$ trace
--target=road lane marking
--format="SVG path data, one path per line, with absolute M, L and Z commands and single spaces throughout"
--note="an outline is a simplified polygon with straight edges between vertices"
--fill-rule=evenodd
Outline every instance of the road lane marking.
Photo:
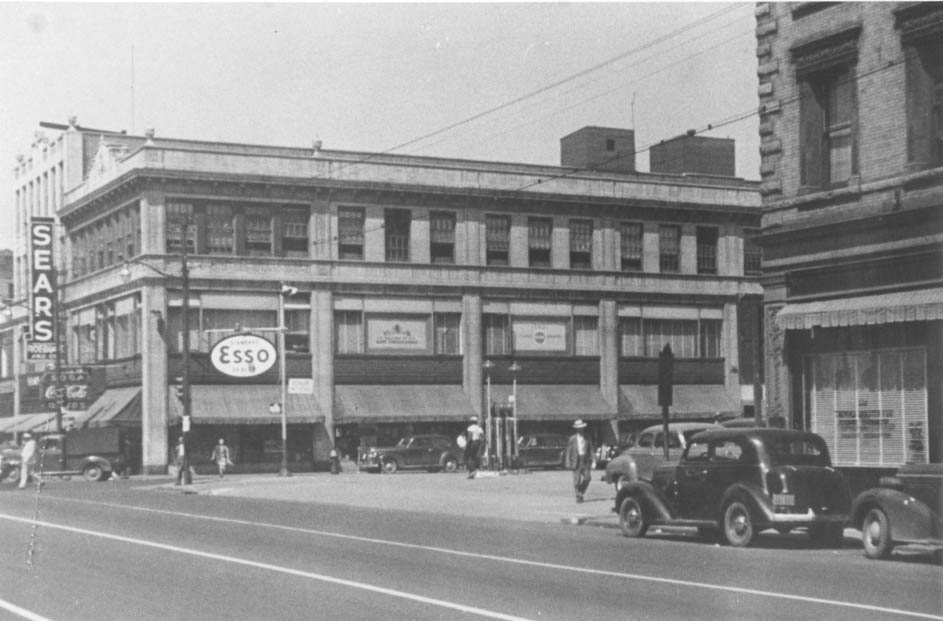
M 27 524 L 35 524 L 41 527 L 147 547 L 218 561 L 222 561 L 254 568 L 266 570 L 371 592 L 484 617 L 506 621 L 532 621 L 531 619 L 516 616 L 398 590 L 306 571 L 209 552 L 197 550 L 135 538 L 84 529 L 50 522 L 17 517 L 0 513 L 0 519 Z M 39 617 L 26 617 L 38 621 L 46 621 Z
M 117 508 L 148 513 L 254 527 L 262 527 L 296 533 L 314 535 L 358 542 L 410 549 L 533 567 L 646 582 L 719 591 L 809 603 L 814 603 L 866 611 L 942 621 L 943 616 L 892 608 L 799 595 L 733 586 L 721 585 L 677 579 L 573 566 L 458 550 L 319 530 L 269 523 L 143 507 L 70 498 L 55 498 L 62 501 Z
M 0 599 L 0 609 L 2 609 L 17 615 L 25 619 L 32 621 L 50 621 L 49 619 L 40 615 L 15 605 L 10 602 Z

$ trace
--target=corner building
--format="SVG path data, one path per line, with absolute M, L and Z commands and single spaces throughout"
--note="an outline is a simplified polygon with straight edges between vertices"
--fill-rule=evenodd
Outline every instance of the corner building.
M 597 442 L 613 443 L 619 435 L 661 419 L 656 392 L 658 351 L 670 342 L 676 357 L 673 420 L 735 417 L 742 412 L 737 308 L 744 297 L 761 294 L 756 274 L 744 274 L 745 236 L 760 226 L 757 184 L 730 177 L 638 172 L 595 170 L 586 162 L 559 167 L 336 151 L 195 141 L 102 134 L 81 183 L 67 190 L 59 215 L 66 239 L 69 363 L 102 369 L 108 385 L 97 403 L 129 418 L 140 416 L 142 470 L 164 473 L 181 423 L 181 407 L 173 388 L 182 371 L 182 250 L 189 270 L 190 381 L 192 385 L 192 452 L 199 468 L 219 436 L 234 448 L 236 463 L 245 470 L 277 470 L 280 458 L 280 420 L 269 408 L 280 399 L 278 365 L 254 378 L 232 378 L 214 369 L 208 354 L 216 342 L 240 329 L 275 341 L 281 283 L 298 288 L 298 294 L 285 299 L 287 377 L 294 387 L 287 401 L 289 466 L 293 471 L 325 467 L 332 445 L 353 456 L 359 444 L 396 440 L 406 433 L 439 432 L 453 436 L 467 425 L 467 418 L 507 404 L 516 383 L 518 431 L 569 430 L 574 418 L 589 420 Z M 592 161 L 616 143 L 602 138 Z
M 939 463 L 943 457 L 943 169 L 943 5 L 936 3 L 759 3 L 756 8 L 761 147 L 762 237 L 769 414 L 784 418 L 789 426 L 819 432 L 828 443 L 834 460 L 856 487 L 869 486 L 904 463 Z

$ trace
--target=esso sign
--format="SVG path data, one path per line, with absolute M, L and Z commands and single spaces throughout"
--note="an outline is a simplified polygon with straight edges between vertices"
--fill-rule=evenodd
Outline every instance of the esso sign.
M 211 351 L 210 358 L 213 365 L 217 370 L 227 375 L 235 377 L 250 377 L 259 375 L 270 369 L 275 363 L 277 359 L 276 349 L 270 341 L 255 335 L 234 335 L 223 339 L 216 344 Z

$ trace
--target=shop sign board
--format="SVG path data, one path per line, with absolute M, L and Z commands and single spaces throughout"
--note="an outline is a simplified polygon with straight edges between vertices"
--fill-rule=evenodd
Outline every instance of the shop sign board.
M 515 320 L 513 324 L 514 351 L 535 352 L 567 352 L 567 321 L 527 321 Z
M 237 334 L 222 339 L 214 346 L 210 353 L 211 362 L 216 370 L 233 377 L 252 377 L 263 374 L 275 364 L 278 358 L 275 346 L 265 338 L 251 334 Z
M 28 302 L 29 308 L 29 337 L 26 343 L 26 353 L 28 361 L 56 360 L 56 335 L 55 322 L 57 287 L 53 250 L 55 235 L 55 222 L 53 218 L 45 217 L 32 217 L 29 222 L 29 257 L 30 285 Z
M 367 318 L 368 349 L 374 351 L 394 351 L 423 352 L 428 350 L 427 332 L 429 322 L 427 318 Z

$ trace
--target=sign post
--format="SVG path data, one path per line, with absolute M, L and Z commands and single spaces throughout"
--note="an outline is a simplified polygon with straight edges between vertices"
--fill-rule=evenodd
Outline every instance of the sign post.
M 665 460 L 668 461 L 669 457 L 669 427 L 668 423 L 669 419 L 669 408 L 672 404 L 673 382 L 673 365 L 674 357 L 672 353 L 670 344 L 666 343 L 663 349 L 659 355 L 658 368 L 658 403 L 662 408 L 663 432 L 663 447 Z

